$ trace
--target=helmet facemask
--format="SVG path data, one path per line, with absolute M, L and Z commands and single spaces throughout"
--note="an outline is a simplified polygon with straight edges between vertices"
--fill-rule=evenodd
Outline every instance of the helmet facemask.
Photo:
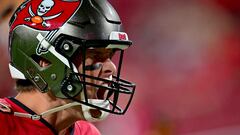
M 123 57 L 124 51 L 120 46 L 127 47 L 124 44 L 120 45 L 121 42 L 114 41 L 97 41 L 93 41 L 79 40 L 74 42 L 68 40 L 64 40 L 63 46 L 65 45 L 65 49 L 67 50 L 72 47 L 78 45 L 78 48 L 72 56 L 68 58 L 70 67 L 72 72 L 67 75 L 63 82 L 61 91 L 65 97 L 79 103 L 83 104 L 82 106 L 83 114 L 85 110 L 91 111 L 85 114 L 94 118 L 90 121 L 94 121 L 102 117 L 106 117 L 106 113 L 123 114 L 126 112 L 132 99 L 134 92 L 135 88 L 134 84 L 122 79 L 120 79 L 120 75 Z M 89 73 L 96 72 L 100 73 L 103 67 L 103 62 L 108 59 L 110 59 L 115 62 L 118 61 L 117 66 L 117 71 L 115 75 L 112 75 L 106 78 L 101 78 L 100 76 L 91 74 Z M 82 85 L 80 92 L 76 94 L 77 86 Z M 67 56 L 67 54 L 63 51 L 59 51 L 63 53 L 62 55 Z M 90 98 L 89 93 L 90 91 L 94 93 Z M 92 61 L 92 63 L 87 63 L 87 59 Z M 80 69 L 77 70 L 76 67 L 79 67 L 80 63 L 81 63 Z M 101 84 L 95 83 L 97 82 L 101 82 Z M 117 43 L 119 44 L 111 44 L 113 43 Z M 111 48 L 108 48 L 110 44 Z M 75 95 L 71 94 L 75 92 Z M 112 47 L 115 45 L 116 48 Z M 67 45 L 64 43 L 69 43 Z M 102 51 L 102 53 L 98 53 Z M 80 70 L 80 72 L 77 71 Z

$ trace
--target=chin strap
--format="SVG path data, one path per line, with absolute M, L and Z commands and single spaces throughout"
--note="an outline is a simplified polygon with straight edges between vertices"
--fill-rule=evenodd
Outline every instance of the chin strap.
M 90 122 L 96 122 L 101 121 L 105 119 L 106 119 L 109 114 L 110 113 L 100 110 L 97 109 L 86 105 L 82 105 L 82 107 L 81 105 L 83 113 L 85 120 L 86 120 Z M 110 109 L 110 105 L 109 101 L 105 100 L 93 99 L 89 99 L 88 102 L 89 103 L 96 106 L 107 109 L 108 110 Z M 101 115 L 96 116 L 90 111 L 92 110 L 96 111 Z
M 14 112 L 14 116 L 21 117 L 29 118 L 33 120 L 39 120 L 44 117 L 50 114 L 58 112 L 74 106 L 79 106 L 83 105 L 77 102 L 74 102 L 70 103 L 54 108 L 46 111 L 38 115 L 36 114 L 32 114 L 34 115 L 27 113 Z
M 46 111 L 38 115 L 36 114 L 23 113 L 17 112 L 13 112 L 14 114 L 14 116 L 20 117 L 29 118 L 33 120 L 40 120 L 42 118 L 47 116 L 47 115 L 61 111 L 74 106 L 80 106 L 82 107 L 83 115 L 85 119 L 86 120 L 90 122 L 95 122 L 100 121 L 106 118 L 109 114 L 108 112 L 102 111 L 92 107 L 87 106 L 77 102 L 73 102 L 51 109 Z M 110 105 L 109 101 L 103 100 L 93 99 L 89 99 L 88 102 L 96 106 L 103 107 L 107 109 L 111 108 L 110 107 Z M 100 112 L 100 116 L 96 117 L 92 114 L 90 110 L 95 110 Z

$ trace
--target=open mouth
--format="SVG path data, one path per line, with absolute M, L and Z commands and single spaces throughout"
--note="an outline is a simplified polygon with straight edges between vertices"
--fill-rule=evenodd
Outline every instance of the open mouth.
M 100 87 L 97 91 L 96 93 L 97 99 L 100 99 L 105 100 L 107 98 L 107 94 L 106 91 L 108 86 L 109 88 L 110 84 L 102 84 L 104 85 L 100 85 L 104 87 Z

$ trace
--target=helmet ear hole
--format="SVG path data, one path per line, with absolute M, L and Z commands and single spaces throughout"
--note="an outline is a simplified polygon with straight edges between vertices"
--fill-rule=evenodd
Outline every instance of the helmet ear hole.
M 35 63 L 39 65 L 41 67 L 45 67 L 51 65 L 51 62 L 44 58 L 40 56 L 34 54 L 34 55 L 31 56 Z

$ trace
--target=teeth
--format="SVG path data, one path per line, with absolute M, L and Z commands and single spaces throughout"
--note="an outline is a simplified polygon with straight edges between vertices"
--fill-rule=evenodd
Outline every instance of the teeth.
M 110 81 L 112 81 L 112 77 L 113 79 L 112 75 L 107 78 L 103 78 Z
M 103 84 L 102 86 L 108 87 L 108 84 Z

